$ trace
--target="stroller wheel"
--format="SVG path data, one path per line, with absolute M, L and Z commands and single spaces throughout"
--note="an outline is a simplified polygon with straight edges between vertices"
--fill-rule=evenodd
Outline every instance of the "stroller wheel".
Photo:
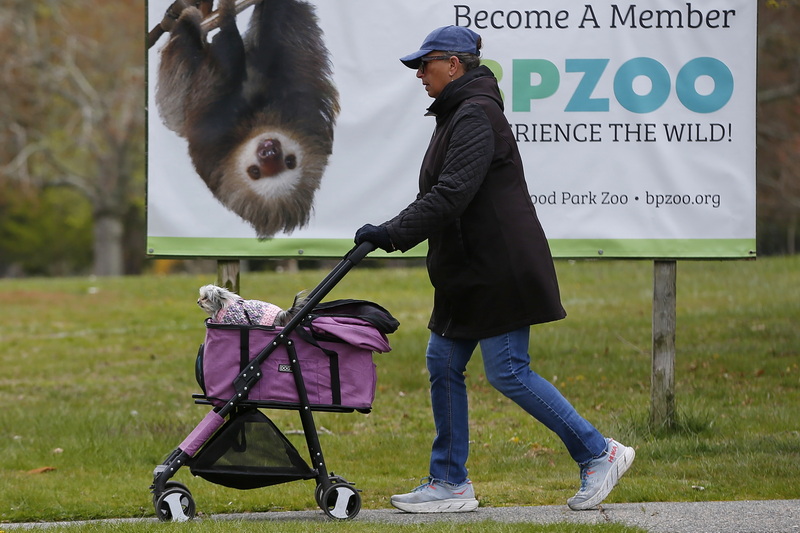
M 175 481 L 166 481 L 164 488 L 164 492 L 169 489 L 174 488 L 178 488 L 182 489 L 191 495 L 190 490 L 182 483 Z M 153 505 L 155 506 L 159 497 L 163 492 L 159 493 L 153 492 Z
M 361 506 L 361 497 L 359 491 L 349 484 L 345 483 L 335 483 L 322 492 L 320 499 L 320 507 L 328 517 L 339 520 L 352 519 L 359 513 Z
M 160 521 L 165 521 L 182 522 L 190 520 L 195 517 L 196 510 L 195 503 L 191 494 L 185 487 L 176 487 L 174 486 L 164 491 L 157 499 L 155 503 L 155 511 L 157 516 Z
M 323 508 L 322 497 L 323 490 L 324 486 L 322 484 L 318 484 L 315 489 L 315 500 L 317 504 L 320 508 Z M 331 484 L 342 483 L 348 483 L 348 481 L 341 477 L 331 474 L 328 479 Z

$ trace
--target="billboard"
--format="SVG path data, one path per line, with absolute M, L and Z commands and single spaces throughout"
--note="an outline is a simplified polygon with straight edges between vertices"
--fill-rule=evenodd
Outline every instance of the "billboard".
M 310 3 L 332 66 L 329 78 L 338 95 L 330 154 L 324 162 L 308 210 L 307 223 L 293 223 L 266 236 L 212 187 L 213 178 L 202 178 L 185 139 L 167 127 L 156 100 L 159 67 L 167 35 L 148 50 L 148 252 L 151 256 L 242 258 L 247 257 L 340 256 L 350 248 L 355 231 L 365 223 L 378 224 L 394 216 L 416 197 L 419 165 L 435 122 L 424 114 L 431 102 L 414 73 L 397 59 L 416 50 L 431 29 L 450 24 L 469 27 L 483 37 L 482 59 L 499 80 L 507 115 L 522 155 L 530 193 L 555 257 L 690 258 L 741 258 L 755 255 L 755 141 L 756 3 L 749 0 L 651 1 L 646 3 L 541 1 L 534 5 L 521 1 L 460 3 L 370 0 L 329 0 Z M 149 0 L 149 27 L 158 24 L 171 1 Z M 261 8 L 279 14 L 301 3 L 296 0 L 262 0 Z M 246 33 L 255 9 L 249 8 L 236 17 L 241 33 Z M 295 30 L 291 21 L 282 21 L 287 40 Z M 424 244 L 407 254 L 424 255 Z

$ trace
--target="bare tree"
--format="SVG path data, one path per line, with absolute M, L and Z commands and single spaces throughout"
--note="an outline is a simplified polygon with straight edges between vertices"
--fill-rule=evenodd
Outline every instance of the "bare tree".
M 50 0 L 13 0 L 0 11 L 0 24 L 12 34 L 0 51 L 5 66 L 2 81 L 6 101 L 0 111 L 4 124 L 0 140 L 5 140 L 7 163 L 0 168 L 5 176 L 40 187 L 69 187 L 80 192 L 92 205 L 94 225 L 94 273 L 98 275 L 118 275 L 123 273 L 123 219 L 133 198 L 144 195 L 144 4 L 133 0 L 110 2 L 76 0 L 67 3 Z
M 795 245 L 797 238 L 798 214 L 800 210 L 800 35 L 797 30 L 800 25 L 800 0 L 760 0 L 759 5 L 759 22 L 758 127 L 758 173 L 757 186 L 759 218 L 762 224 L 761 237 L 773 227 L 782 227 L 786 244 L 781 248 L 787 253 L 796 253 Z

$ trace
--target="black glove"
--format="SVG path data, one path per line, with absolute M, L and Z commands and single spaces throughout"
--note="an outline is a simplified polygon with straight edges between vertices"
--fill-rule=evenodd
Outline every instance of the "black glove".
M 357 246 L 365 242 L 369 242 L 381 249 L 387 252 L 395 251 L 395 248 L 391 241 L 388 231 L 384 226 L 375 226 L 371 224 L 367 224 L 363 226 L 356 232 L 354 241 Z

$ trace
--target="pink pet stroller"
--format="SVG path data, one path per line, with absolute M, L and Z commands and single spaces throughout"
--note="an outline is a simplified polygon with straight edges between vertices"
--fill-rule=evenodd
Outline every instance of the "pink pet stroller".
M 324 513 L 333 519 L 352 519 L 361 509 L 361 496 L 354 484 L 328 471 L 322 451 L 313 416 L 314 411 L 345 412 L 370 412 L 377 382 L 372 353 L 390 351 L 386 336 L 400 325 L 389 312 L 377 304 L 361 300 L 321 301 L 349 270 L 375 248 L 366 242 L 350 251 L 344 258 L 310 294 L 300 312 L 284 327 L 233 325 L 206 322 L 206 335 L 197 357 L 196 376 L 204 394 L 194 394 L 195 403 L 214 406 L 212 410 L 154 472 L 151 488 L 156 515 L 161 521 L 187 521 L 195 516 L 195 502 L 189 489 L 181 483 L 170 480 L 181 467 L 189 466 L 193 474 L 214 483 L 239 489 L 259 488 L 297 480 L 316 479 L 315 500 Z M 291 409 L 299 412 L 310 458 L 310 465 L 271 420 L 263 413 L 261 409 Z

